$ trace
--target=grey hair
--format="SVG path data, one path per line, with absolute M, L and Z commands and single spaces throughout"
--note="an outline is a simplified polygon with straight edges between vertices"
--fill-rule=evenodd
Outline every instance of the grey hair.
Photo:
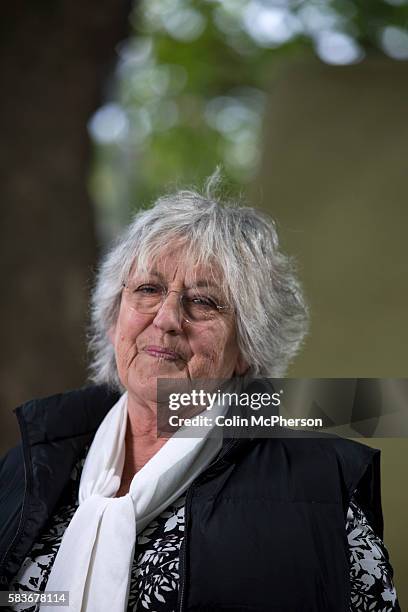
M 253 208 L 222 200 L 215 196 L 214 177 L 210 177 L 202 194 L 192 190 L 183 190 L 158 198 L 151 208 L 138 212 L 112 248 L 104 257 L 99 268 L 91 300 L 91 323 L 89 337 L 89 347 L 92 358 L 90 365 L 91 380 L 96 383 L 105 383 L 115 388 L 122 389 L 117 370 L 113 344 L 109 341 L 108 332 L 116 323 L 120 306 L 122 289 L 134 267 L 144 268 L 169 245 L 182 244 L 186 249 L 186 262 L 216 264 L 223 274 L 224 290 L 235 310 L 238 344 L 243 357 L 250 367 L 249 373 L 254 376 L 279 377 L 284 375 L 289 364 L 299 350 L 308 328 L 308 310 L 299 281 L 296 276 L 293 259 L 281 253 L 274 221 L 266 214 Z

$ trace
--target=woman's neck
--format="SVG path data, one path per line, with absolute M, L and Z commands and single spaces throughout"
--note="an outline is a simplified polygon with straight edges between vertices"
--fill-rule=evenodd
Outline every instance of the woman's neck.
M 156 405 L 138 404 L 128 396 L 128 404 L 127 408 L 128 412 L 127 423 L 125 438 L 125 458 L 120 487 L 116 495 L 117 497 L 127 493 L 131 482 L 134 476 L 158 451 L 166 442 L 168 438 L 157 438 L 157 409 Z

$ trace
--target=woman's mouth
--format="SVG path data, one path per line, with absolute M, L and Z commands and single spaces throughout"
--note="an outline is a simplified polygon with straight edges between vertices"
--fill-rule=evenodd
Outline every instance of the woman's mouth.
M 163 359 L 171 361 L 175 361 L 181 359 L 180 355 L 174 351 L 163 347 L 152 345 L 150 345 L 144 348 L 144 352 L 154 357 Z

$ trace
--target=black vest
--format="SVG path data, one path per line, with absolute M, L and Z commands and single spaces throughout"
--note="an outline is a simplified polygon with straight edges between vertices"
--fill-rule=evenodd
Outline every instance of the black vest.
M 210 610 L 281 612 L 348 612 L 350 595 L 348 547 L 345 529 L 346 514 L 351 495 L 357 488 L 357 500 L 377 534 L 382 538 L 382 520 L 379 480 L 379 452 L 359 443 L 335 437 L 302 438 L 294 437 L 226 441 L 219 455 L 190 487 L 187 493 L 185 515 L 185 537 L 180 558 L 179 610 L 186 612 Z M 22 432 L 22 445 L 9 453 L 0 464 L 0 586 L 4 590 L 8 582 L 16 573 L 56 505 L 78 456 L 92 439 L 99 424 L 118 397 L 102 387 L 92 387 L 25 404 L 16 411 Z

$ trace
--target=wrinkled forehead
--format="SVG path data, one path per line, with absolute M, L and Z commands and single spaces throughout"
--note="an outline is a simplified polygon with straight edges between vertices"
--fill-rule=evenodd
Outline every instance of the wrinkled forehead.
M 221 264 L 213 254 L 205 255 L 192 245 L 183 243 L 170 243 L 136 260 L 131 271 L 131 277 L 135 278 L 139 276 L 149 275 L 155 276 L 167 283 L 177 280 L 182 282 L 185 287 L 207 287 L 217 288 L 226 298 L 229 293 L 228 286 Z

